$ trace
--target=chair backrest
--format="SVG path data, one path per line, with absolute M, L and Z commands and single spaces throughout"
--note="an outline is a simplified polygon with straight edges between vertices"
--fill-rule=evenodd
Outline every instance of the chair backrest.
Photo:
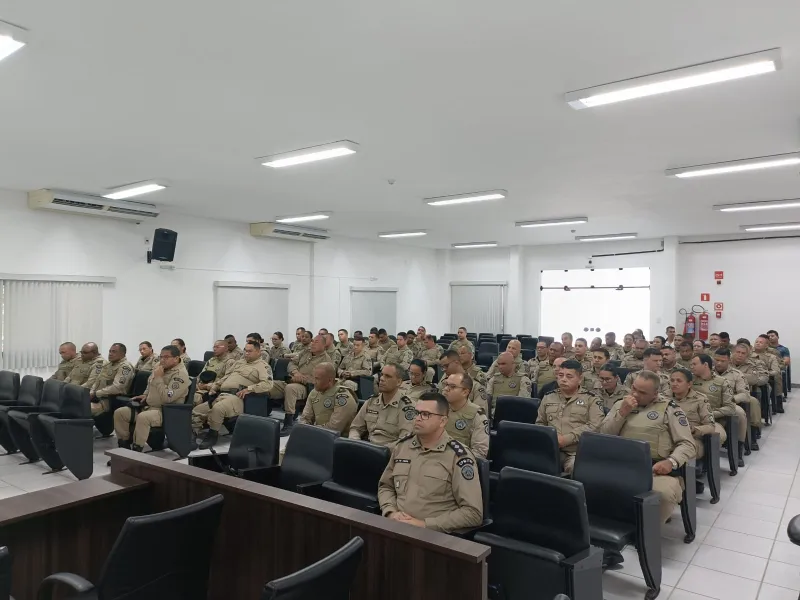
M 537 343 L 538 343 L 538 339 L 531 337 L 526 337 L 520 340 L 522 349 L 535 351 Z
M 543 341 L 549 346 L 555 339 L 554 337 L 546 336 L 538 336 L 538 341 Z
M 339 438 L 334 441 L 333 448 L 333 461 L 332 480 L 339 485 L 376 496 L 380 479 L 389 461 L 391 452 L 388 447 L 376 445 L 366 441 Z
M 502 338 L 500 342 L 499 347 L 499 351 L 504 353 L 507 349 L 507 347 L 510 342 L 513 338 Z
M 204 353 L 204 357 L 203 359 L 204 363 L 211 359 L 214 355 L 214 352 L 212 351 L 207 351 Z
M 63 400 L 64 391 L 67 385 L 63 381 L 59 381 L 54 379 L 49 379 L 44 382 L 42 392 L 41 401 L 39 405 L 41 410 L 47 412 L 60 412 Z
M 98 596 L 107 600 L 119 599 L 130 600 L 151 600 L 155 598 L 172 598 L 176 599 L 203 598 L 207 596 L 208 578 L 215 533 L 220 521 L 223 504 L 223 496 L 218 494 L 201 502 L 177 509 L 151 515 L 128 518 L 125 523 L 107 559 L 97 584 Z M 158 547 L 158 559 L 148 561 L 145 569 L 134 567 L 142 563 L 142 557 L 151 555 L 155 542 Z
M 230 466 L 236 469 L 271 466 L 278 464 L 280 437 L 280 423 L 274 418 L 243 414 L 237 418 L 228 453 L 229 462 Z
M 332 479 L 333 461 L 333 450 L 334 442 L 339 436 L 338 432 L 310 425 L 296 424 L 293 429 L 286 445 L 286 451 L 281 466 L 281 487 L 290 491 L 296 491 L 297 484 L 325 481 Z
M 493 530 L 497 535 L 533 544 L 559 552 L 565 557 L 570 557 L 588 549 L 590 545 L 590 530 L 583 485 L 578 482 L 553 476 L 507 467 L 500 472 L 493 513 Z
M 492 440 L 492 464 L 494 472 L 499 472 L 506 466 L 559 477 L 561 472 L 557 432 L 553 427 L 507 421 L 503 421 L 498 425 L 496 434 Z
M 622 383 L 625 383 L 627 377 L 631 371 L 631 369 L 619 367 L 616 370 L 619 378 Z
M 371 397 L 375 394 L 375 389 L 374 379 L 369 376 L 363 376 L 359 378 L 358 389 L 359 397 L 365 400 Z
M 518 334 L 514 337 L 520 341 L 521 341 L 526 338 L 532 338 L 533 336 L 529 334 Z
M 60 411 L 63 418 L 91 418 L 90 396 L 88 389 L 75 384 L 66 384 L 64 388 L 62 405 Z
M 197 377 L 190 377 L 190 385 L 186 396 L 184 399 L 184 404 L 193 404 L 194 396 L 196 392 L 198 380 Z
M 488 520 L 490 508 L 490 493 L 491 489 L 490 478 L 490 461 L 476 456 L 477 469 L 481 486 L 483 513 L 484 521 Z
M 205 362 L 197 360 L 191 360 L 188 365 L 187 370 L 188 374 L 193 377 L 197 377 L 203 369 Z
M 536 353 L 535 349 L 525 349 L 523 348 L 521 352 L 522 359 L 525 361 L 529 361 L 535 357 Z
M 544 396 L 557 389 L 558 383 L 557 381 L 552 381 L 542 386 L 540 389 L 537 389 L 537 396 L 540 400 L 544 398 Z
M 136 396 L 144 394 L 151 373 L 150 371 L 138 371 L 135 376 L 130 389 L 130 396 Z
M 288 374 L 288 366 L 291 359 L 281 358 L 277 360 L 275 366 L 273 370 L 273 379 L 276 381 L 283 381 Z
M 591 432 L 585 432 L 580 436 L 573 474 L 573 480 L 583 483 L 588 509 L 591 514 L 630 523 L 635 520 L 634 496 L 652 490 L 652 463 L 649 444 L 643 441 L 627 439 L 619 437 Z
M 323 598 L 327 600 L 349 600 L 351 586 L 362 557 L 364 543 L 361 537 L 355 537 L 340 549 L 319 561 L 297 572 L 266 584 L 260 600 L 318 600 Z
M 480 353 L 486 353 L 495 355 L 495 356 L 499 354 L 500 348 L 496 342 L 486 341 L 481 343 L 480 348 Z
M 539 398 L 526 398 L 515 396 L 502 395 L 497 397 L 493 416 L 495 429 L 504 421 L 513 421 L 513 422 L 534 424 L 537 418 L 540 402 Z
M 477 333 L 467 333 L 466 336 L 467 339 L 473 342 L 477 341 L 478 337 Z
M 0 600 L 9 600 L 11 589 L 11 573 L 12 559 L 8 548 L 4 546 L 0 548 Z
M 26 375 L 21 380 L 19 393 L 17 401 L 17 405 L 22 406 L 38 406 L 41 401 L 44 384 L 44 380 L 40 377 L 30 375 Z
M 0 371 L 0 401 L 5 403 L 17 401 L 20 385 L 20 376 L 17 372 L 5 371 Z

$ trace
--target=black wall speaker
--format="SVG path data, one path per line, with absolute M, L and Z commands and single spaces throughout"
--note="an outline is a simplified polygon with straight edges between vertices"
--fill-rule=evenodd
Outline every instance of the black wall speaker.
M 152 250 L 152 260 L 168 262 L 173 262 L 177 239 L 177 232 L 167 229 L 160 228 L 155 230 L 153 239 Z

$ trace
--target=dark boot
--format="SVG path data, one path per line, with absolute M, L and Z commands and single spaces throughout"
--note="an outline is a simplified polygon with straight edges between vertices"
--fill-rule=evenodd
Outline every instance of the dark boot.
M 283 427 L 280 433 L 280 437 L 284 437 L 289 436 L 293 427 L 294 419 L 293 415 L 289 414 L 286 414 L 284 420 Z
M 121 448 L 126 449 L 130 449 L 131 447 L 131 441 L 129 440 L 118 440 L 118 447 Z
M 602 569 L 613 569 L 624 562 L 624 558 L 620 552 L 604 549 L 603 556 Z
M 759 428 L 755 427 L 756 426 L 751 426 L 751 440 L 750 447 L 752 451 L 759 451 L 760 449 L 757 440 L 759 436 L 760 438 L 760 433 Z
M 782 396 L 778 396 L 777 398 L 776 396 L 776 402 L 777 408 L 776 412 L 780 414 L 785 412 L 783 406 L 783 398 Z
M 143 446 L 140 446 L 136 444 L 132 444 L 130 449 L 133 451 L 138 452 L 143 452 Z
M 745 466 L 743 458 L 744 450 L 744 442 L 738 442 L 738 463 L 737 463 L 739 467 L 743 467 Z
M 203 438 L 199 446 L 199 450 L 205 450 L 210 448 L 214 446 L 218 440 L 218 432 L 213 430 L 209 430 Z
M 696 480 L 696 495 L 700 495 L 704 493 L 704 484 L 701 480 Z

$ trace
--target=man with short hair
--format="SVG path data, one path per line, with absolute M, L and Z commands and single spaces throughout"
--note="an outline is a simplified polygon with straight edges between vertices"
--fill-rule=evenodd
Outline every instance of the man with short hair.
M 370 359 L 373 363 L 379 361 L 379 353 L 382 349 L 379 345 L 378 340 L 378 336 L 377 332 L 370 332 L 368 336 L 368 343 L 365 351 Z
M 769 385 L 774 386 L 776 399 L 782 396 L 782 383 L 781 366 L 776 355 L 768 351 L 769 345 L 769 338 L 767 334 L 761 334 L 756 338 L 753 351 L 751 357 L 761 362 L 772 380 Z M 781 402 L 777 402 L 776 412 L 780 413 L 784 412 Z
M 506 350 L 509 353 L 514 357 L 515 371 L 520 372 L 529 377 L 530 377 L 529 362 L 523 360 L 521 353 L 521 342 L 516 339 L 512 339 L 508 344 Z M 495 360 L 485 374 L 487 383 L 497 371 L 497 360 Z M 544 345 L 544 347 L 546 352 L 546 346 L 543 342 L 539 342 Z
M 625 334 L 623 340 L 623 344 L 621 348 L 623 358 L 633 352 L 635 340 L 632 334 Z
M 387 351 L 378 353 L 379 357 L 377 363 L 381 368 L 387 364 L 395 364 L 400 366 L 406 371 L 413 359 L 413 352 L 407 347 L 406 340 L 406 336 L 404 332 L 397 333 L 397 342 L 388 347 Z
M 449 405 L 449 416 L 446 428 L 448 435 L 470 449 L 476 457 L 487 459 L 489 446 L 489 421 L 485 411 L 475 404 L 469 401 L 469 397 L 472 391 L 473 381 L 467 374 L 448 375 L 444 389 L 444 393 Z
M 339 329 L 337 333 L 338 341 L 336 347 L 342 357 L 346 356 L 353 348 L 353 343 L 349 341 L 348 332 L 346 329 Z
M 532 381 L 521 371 L 516 370 L 516 365 L 514 361 L 513 356 L 510 352 L 503 352 L 498 357 L 496 362 L 497 366 L 497 370 L 487 384 L 486 390 L 486 394 L 493 410 L 496 404 L 497 397 L 506 395 L 530 398 L 532 393 Z
M 463 346 L 467 346 L 471 352 L 475 351 L 473 343 L 467 339 L 467 329 L 464 327 L 459 327 L 457 331 L 457 339 L 450 343 L 448 350 L 457 350 Z
M 300 419 L 301 424 L 315 425 L 327 429 L 336 431 L 341 435 L 348 431 L 358 409 L 357 403 L 353 394 L 349 389 L 337 382 L 334 366 L 330 363 L 321 363 L 314 368 L 314 390 L 310 393 Z
M 412 350 L 415 358 L 420 358 L 420 355 L 425 348 L 425 340 L 427 333 L 425 327 L 421 326 L 417 330 L 415 340 L 412 346 Z
M 362 377 L 368 377 L 372 375 L 372 362 L 365 351 L 363 337 L 356 337 L 353 342 L 351 351 L 344 356 L 338 367 L 338 375 L 343 380 L 342 385 L 355 392 L 358 388 L 357 381 Z
M 318 332 L 318 335 L 323 336 L 327 336 L 329 332 L 327 329 L 327 328 L 322 327 L 324 328 L 320 328 Z
M 750 357 L 751 351 L 749 344 L 743 343 L 737 343 L 734 349 L 731 359 L 731 363 L 742 375 L 751 390 L 755 390 L 758 397 L 755 398 L 757 409 L 753 411 L 752 404 L 750 415 L 751 437 L 751 449 L 753 449 L 753 442 L 761 435 L 760 431 L 762 426 L 762 418 L 760 401 L 761 387 L 768 383 L 768 373 L 762 363 Z
M 747 404 L 751 415 L 750 420 L 751 424 L 755 419 L 753 413 L 757 414 L 757 421 L 760 425 L 761 416 L 759 400 L 751 396 L 749 386 L 742 372 L 732 366 L 730 349 L 720 348 L 715 352 L 714 370 L 716 374 L 727 380 L 731 388 L 739 419 L 739 439 L 743 442 L 747 436 L 748 430 L 748 424 L 747 415 L 742 406 Z M 756 440 L 757 436 L 751 436 L 751 449 L 760 450 Z
M 662 363 L 662 370 L 668 373 L 676 367 L 677 361 L 677 357 L 675 349 L 671 346 L 666 346 L 661 349 Z
M 325 342 L 325 352 L 331 357 L 331 361 L 336 368 L 341 361 L 342 356 L 336 347 L 334 337 L 332 333 L 328 333 L 324 334 L 321 334 Z
M 467 346 L 463 345 L 458 348 L 458 354 L 460 362 L 466 374 L 473 380 L 486 387 L 487 381 L 487 375 L 474 361 L 474 354 Z
M 413 434 L 403 437 L 393 449 L 391 457 L 379 483 L 378 497 L 382 515 L 397 521 L 446 533 L 479 526 L 483 519 L 482 491 L 475 458 L 469 449 L 449 436 L 446 431 L 449 408 L 447 401 L 440 393 L 430 393 L 422 396 L 413 410 Z M 430 477 L 434 472 L 441 477 Z
M 456 350 L 447 350 L 443 354 L 440 360 L 440 365 L 442 370 L 442 374 L 438 386 L 438 392 L 443 394 L 447 376 L 458 374 L 466 374 Z M 488 397 L 485 386 L 474 380 L 469 400 L 488 412 Z
M 688 370 L 691 371 L 691 363 L 694 353 L 692 342 L 685 340 L 678 345 L 678 350 L 680 358 L 677 361 L 675 365 Z
M 219 392 L 219 387 L 214 385 L 222 380 L 228 367 L 232 368 L 235 362 L 228 352 L 228 345 L 227 340 L 215 340 L 212 349 L 213 354 L 206 363 L 198 376 L 195 394 L 193 400 L 195 406 L 205 401 L 208 394 L 215 395 Z
M 685 340 L 683 335 L 678 333 L 675 336 L 672 346 L 676 351 L 677 353 L 677 350 L 681 343 Z
M 311 331 L 304 329 L 300 333 L 300 338 L 299 343 L 294 344 L 293 347 L 292 352 L 286 355 L 285 358 L 299 361 L 302 360 L 303 355 L 308 353 L 310 350 L 311 343 L 313 339 L 313 335 Z
M 579 438 L 583 432 L 595 430 L 603 420 L 602 403 L 593 392 L 587 392 L 581 388 L 581 364 L 573 360 L 567 360 L 562 364 L 558 376 L 558 389 L 544 396 L 539 407 L 536 424 L 554 427 L 558 435 L 562 471 L 568 474 L 572 474 Z
M 434 368 L 438 363 L 442 355 L 442 351 L 441 346 L 437 345 L 432 335 L 425 335 L 424 339 L 425 349 L 420 354 L 418 358 L 424 361 L 427 365 L 426 374 L 426 381 L 430 383 L 433 379 L 435 373 Z
M 181 360 L 186 368 L 188 369 L 188 366 L 191 361 L 191 359 L 186 352 L 186 345 L 183 339 L 179 338 L 175 338 L 170 344 L 179 348 L 180 352 L 180 356 Z
M 59 353 L 62 359 L 58 366 L 56 371 L 51 375 L 50 379 L 54 379 L 58 381 L 64 381 L 70 374 L 75 365 L 80 361 L 75 344 L 71 342 L 65 342 L 59 346 Z
M 535 360 L 540 362 L 544 362 L 548 360 L 549 355 L 548 354 L 549 344 L 545 341 L 541 340 L 536 343 L 536 353 L 534 358 L 529 361 L 528 375 L 530 375 L 532 369 L 533 361 Z
M 632 353 L 624 357 L 621 363 L 621 367 L 629 369 L 631 371 L 638 371 L 643 369 L 644 361 L 644 353 L 648 346 L 647 340 L 641 339 L 637 339 L 634 345 L 634 349 Z
M 147 341 L 144 341 L 139 344 L 138 348 L 140 356 L 135 366 L 135 370 L 138 374 L 139 371 L 152 371 L 154 367 L 156 357 L 155 356 L 151 342 Z
M 235 360 L 239 360 L 243 358 L 244 354 L 242 350 L 238 345 L 238 343 L 234 335 L 228 333 L 224 338 L 228 348 L 228 353 L 230 357 Z
M 426 381 L 426 374 L 427 366 L 423 360 L 416 358 L 411 361 L 408 372 L 409 380 L 403 382 L 402 387 L 403 393 L 411 400 L 415 403 L 420 398 L 423 393 L 430 392 L 435 392 L 436 388 L 430 383 Z
M 541 398 L 550 393 L 558 389 L 558 376 L 561 370 L 563 363 L 567 360 L 563 356 L 555 359 L 553 363 L 553 366 L 556 377 L 556 379 L 546 384 L 542 387 L 537 389 L 537 396 Z
M 730 349 L 730 336 L 728 332 L 722 331 L 719 335 L 719 349 Z
M 552 342 L 548 349 L 548 359 L 546 362 L 530 361 L 531 367 L 531 381 L 537 384 L 537 389 L 541 390 L 545 385 L 556 380 L 556 373 L 554 365 L 554 361 L 558 358 L 563 357 L 564 346 L 558 342 Z
M 693 376 L 692 388 L 707 397 L 715 420 L 720 421 L 724 418 L 738 417 L 739 421 L 738 426 L 741 434 L 743 422 L 746 427 L 746 420 L 743 410 L 734 403 L 731 385 L 727 380 L 714 372 L 714 366 L 710 356 L 706 354 L 700 354 L 692 358 L 692 370 Z M 738 460 L 739 466 L 744 467 L 743 455 L 744 451 L 744 435 L 738 442 Z
M 380 356 L 381 352 L 384 353 L 391 349 L 393 347 L 397 344 L 389 337 L 387 332 L 384 328 L 380 328 L 377 333 L 378 345 L 380 348 L 378 355 Z
M 605 334 L 605 343 L 604 347 L 608 350 L 612 360 L 617 360 L 621 361 L 624 359 L 625 355 L 621 346 L 616 342 L 616 336 L 615 332 L 611 331 Z
M 601 368 L 609 362 L 610 358 L 610 353 L 607 348 L 601 347 L 591 352 L 592 360 L 592 370 L 588 373 L 582 374 L 585 389 L 590 390 L 597 387 L 597 382 Z
M 413 432 L 414 412 L 414 405 L 401 388 L 401 384 L 405 374 L 402 368 L 396 365 L 385 365 L 382 370 L 378 385 L 379 393 L 366 401 L 356 415 L 350 427 L 348 438 L 353 439 L 366 439 L 373 443 L 384 446 L 392 446 L 401 438 Z
M 662 371 L 662 358 L 660 349 L 653 347 L 644 349 L 643 358 L 643 369 L 629 373 L 628 378 L 642 370 L 650 371 L 657 374 L 662 382 L 658 393 L 669 395 L 671 390 L 670 383 L 670 378 L 669 374 Z
M 83 345 L 80 351 L 80 360 L 76 362 L 68 376 L 64 379 L 65 383 L 71 383 L 80 386 L 91 391 L 106 361 L 99 353 L 97 344 L 90 342 Z
M 202 450 L 213 447 L 218 439 L 219 431 L 225 419 L 236 417 L 244 412 L 244 398 L 251 393 L 260 394 L 269 393 L 273 387 L 273 375 L 271 367 L 261 358 L 261 348 L 259 343 L 254 341 L 246 344 L 243 359 L 235 360 L 232 366 L 226 369 L 225 376 L 218 382 L 214 383 L 213 390 L 220 391 L 218 395 L 209 395 L 206 401 L 195 406 L 192 411 L 192 425 L 195 435 L 199 434 L 204 425 L 208 425 L 208 431 L 198 447 Z
M 712 353 L 716 351 L 720 346 L 720 336 L 716 333 L 712 333 L 709 338 L 708 343 L 709 348 Z
M 675 341 L 676 333 L 676 328 L 673 326 L 667 326 L 665 331 L 666 335 L 665 341 L 665 345 L 673 346 Z
M 564 350 L 562 355 L 567 359 L 574 359 L 575 350 L 573 346 L 573 335 L 569 332 L 565 332 L 561 334 L 561 339 Z
M 780 343 L 778 331 L 771 329 L 767 333 L 770 348 L 772 348 L 777 352 L 781 359 L 782 365 L 782 369 L 789 366 L 791 362 L 790 353 L 789 349 Z
M 306 331 L 304 327 L 298 327 L 296 330 L 296 340 L 292 342 L 289 346 L 290 352 L 296 352 L 296 347 L 302 345 L 302 333 Z
M 90 391 L 90 405 L 91 415 L 94 417 L 110 410 L 109 400 L 110 396 L 127 395 L 135 373 L 134 368 L 126 357 L 127 347 L 121 343 L 113 343 L 109 350 L 108 361 L 102 367 Z
M 588 341 L 584 338 L 580 337 L 575 340 L 573 359 L 580 362 L 584 373 L 592 370 L 593 366 L 593 357 L 588 351 Z

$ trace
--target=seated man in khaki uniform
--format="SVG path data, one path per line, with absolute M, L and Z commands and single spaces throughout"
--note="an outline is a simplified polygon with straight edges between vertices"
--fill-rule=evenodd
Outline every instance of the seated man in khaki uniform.
M 663 358 L 662 360 L 661 350 L 656 348 L 646 348 L 643 354 L 643 369 L 635 371 L 629 372 L 628 376 L 633 382 L 633 377 L 642 370 L 650 371 L 655 373 L 659 376 L 661 383 L 659 393 L 663 395 L 669 395 L 671 391 L 670 382 L 670 377 L 669 373 L 663 372 L 661 367 Z
M 761 424 L 761 412 L 760 401 L 750 394 L 750 387 L 743 373 L 732 365 L 731 352 L 729 348 L 721 348 L 716 351 L 714 358 L 714 370 L 716 374 L 727 380 L 731 387 L 734 402 L 738 408 L 737 413 L 740 419 L 739 428 L 739 434 L 744 440 L 748 432 L 747 414 L 744 410 L 745 405 L 749 407 L 751 423 L 755 422 Z M 757 441 L 757 432 L 750 431 L 752 437 L 750 445 L 752 450 L 760 450 Z
M 622 368 L 626 368 L 632 371 L 638 371 L 644 369 L 644 353 L 648 346 L 647 340 L 637 339 L 635 343 L 633 352 L 625 356 L 620 365 Z
M 95 343 L 87 343 L 82 346 L 80 353 L 80 360 L 76 362 L 68 376 L 64 379 L 65 383 L 71 383 L 82 387 L 91 390 L 106 361 L 99 353 L 99 349 Z
M 139 344 L 138 348 L 140 356 L 135 366 L 135 370 L 138 374 L 139 371 L 152 371 L 153 369 L 156 358 L 154 352 L 151 342 L 147 341 L 144 341 Z
M 520 372 L 530 378 L 530 366 L 529 362 L 523 360 L 521 353 L 521 343 L 518 339 L 513 339 L 507 344 L 506 352 L 510 353 L 513 356 L 515 365 L 515 371 Z M 490 380 L 497 371 L 497 360 L 495 360 L 485 374 L 486 380 L 486 384 Z M 546 353 L 546 346 L 543 342 L 539 342 L 542 344 Z
M 126 346 L 121 343 L 115 343 L 109 348 L 108 361 L 103 366 L 90 391 L 90 409 L 93 417 L 110 410 L 109 401 L 110 396 L 126 395 L 134 378 L 134 369 L 126 357 Z
M 234 335 L 228 333 L 224 339 L 227 345 L 228 354 L 235 360 L 239 360 L 244 357 L 244 353 L 238 345 L 238 343 Z
M 521 371 L 516 370 L 517 365 L 511 352 L 503 352 L 498 357 L 496 362 L 497 366 L 497 370 L 488 382 L 486 389 L 486 394 L 494 412 L 496 401 L 499 396 L 516 396 L 520 397 L 531 398 L 532 390 L 532 384 L 530 379 Z
M 596 382 L 592 390 L 602 402 L 604 410 L 609 410 L 620 400 L 630 393 L 630 389 L 620 381 L 616 367 L 610 363 L 606 363 L 599 371 Z
M 208 394 L 215 395 L 219 392 L 219 387 L 214 388 L 214 384 L 220 381 L 225 373 L 226 365 L 230 362 L 232 366 L 235 361 L 228 352 L 228 343 L 224 340 L 218 340 L 214 342 L 212 349 L 213 356 L 207 361 L 199 375 L 193 402 L 195 406 L 206 401 Z
M 386 446 L 392 445 L 401 437 L 408 434 L 412 431 L 414 418 L 414 405 L 411 400 L 406 397 L 400 386 L 405 374 L 401 367 L 394 365 L 388 365 L 383 368 L 378 386 L 379 394 L 370 398 L 364 403 L 353 421 L 349 431 L 349 439 L 365 439 L 376 444 Z
M 597 389 L 600 370 L 610 361 L 610 352 L 605 348 L 600 348 L 591 352 L 592 362 L 592 367 L 588 372 L 584 371 L 582 374 L 582 379 L 583 387 L 588 390 Z
M 62 359 L 58 366 L 56 371 L 51 375 L 50 379 L 54 379 L 59 381 L 63 381 L 68 377 L 76 363 L 80 361 L 75 344 L 71 342 L 65 342 L 59 346 L 59 353 Z
M 343 385 L 354 391 L 358 390 L 358 385 L 359 377 L 368 377 L 372 375 L 372 362 L 365 350 L 365 343 L 363 337 L 358 336 L 352 343 L 352 348 L 343 358 L 338 367 L 338 375 L 341 380 Z
M 466 373 L 448 376 L 444 389 L 444 395 L 449 405 L 450 410 L 446 428 L 448 435 L 472 451 L 475 457 L 487 459 L 489 450 L 489 421 L 485 411 L 468 400 L 473 386 L 473 381 Z
M 467 346 L 463 345 L 459 347 L 458 352 L 459 360 L 466 374 L 472 379 L 486 388 L 487 380 L 487 374 L 475 363 L 474 359 L 475 355 Z
M 560 342 L 552 342 L 548 348 L 548 360 L 543 362 L 536 359 L 529 361 L 531 368 L 531 381 L 537 384 L 537 389 L 540 390 L 547 384 L 557 380 L 556 370 L 554 363 L 556 359 L 563 357 L 564 347 Z
M 679 357 L 676 362 L 676 366 L 691 370 L 691 362 L 694 355 L 694 351 L 692 343 L 690 341 L 684 340 L 679 344 L 678 349 Z
M 458 374 L 466 374 L 460 360 L 457 350 L 446 350 L 440 360 L 440 364 L 442 371 L 442 375 L 437 388 L 440 393 L 444 394 L 444 388 L 447 376 Z M 470 401 L 477 405 L 488 412 L 488 398 L 485 386 L 476 381 L 473 381 L 473 387 L 470 396 Z
M 380 480 L 378 491 L 378 498 L 382 515 L 396 521 L 445 533 L 479 526 L 483 519 L 482 492 L 475 458 L 469 449 L 449 436 L 446 431 L 449 409 L 447 401 L 438 393 L 424 394 L 412 410 L 414 417 L 413 434 L 401 439 L 393 449 L 389 462 Z
M 431 335 L 426 335 L 424 338 L 424 348 L 417 357 L 426 362 L 427 367 L 426 372 L 426 382 L 432 382 L 435 372 L 434 368 L 438 363 L 442 355 L 442 349 L 436 343 Z
M 677 355 L 675 349 L 669 346 L 665 346 L 665 347 L 661 349 L 662 363 L 661 369 L 668 374 L 677 366 Z
M 464 346 L 468 347 L 470 351 L 474 353 L 474 347 L 471 341 L 467 340 L 467 330 L 463 327 L 459 327 L 457 331 L 457 339 L 450 343 L 447 350 L 453 350 L 457 351 L 460 347 Z
M 349 429 L 358 409 L 357 403 L 352 391 L 337 382 L 334 366 L 330 363 L 320 363 L 314 370 L 314 390 L 310 393 L 299 421 L 302 424 L 313 425 L 336 431 L 340 434 L 345 434 Z
M 220 393 L 195 406 L 192 412 L 192 428 L 197 435 L 207 422 L 209 429 L 199 445 L 200 449 L 208 449 L 216 443 L 220 429 L 225 419 L 237 416 L 244 412 L 244 397 L 251 393 L 262 394 L 270 392 L 273 386 L 273 379 L 271 367 L 261 359 L 261 347 L 256 341 L 245 345 L 243 359 L 236 360 L 231 367 L 226 368 L 225 377 L 214 386 Z
M 435 392 L 436 388 L 433 384 L 426 382 L 425 378 L 426 372 L 426 365 L 424 361 L 420 359 L 413 359 L 408 371 L 409 379 L 403 382 L 401 388 L 404 394 L 415 404 L 423 393 L 431 392 Z
M 127 406 L 116 409 L 114 413 L 114 426 L 119 446 L 141 452 L 150 434 L 151 427 L 158 427 L 162 425 L 161 405 L 173 403 L 184 403 L 190 386 L 190 379 L 180 356 L 180 350 L 176 345 L 162 347 L 159 358 L 159 362 L 155 367 L 149 379 L 147 388 L 144 394 L 132 398 L 133 401 L 141 403 L 141 410 L 137 415 L 136 409 Z M 135 424 L 133 439 L 131 444 L 131 424 Z

